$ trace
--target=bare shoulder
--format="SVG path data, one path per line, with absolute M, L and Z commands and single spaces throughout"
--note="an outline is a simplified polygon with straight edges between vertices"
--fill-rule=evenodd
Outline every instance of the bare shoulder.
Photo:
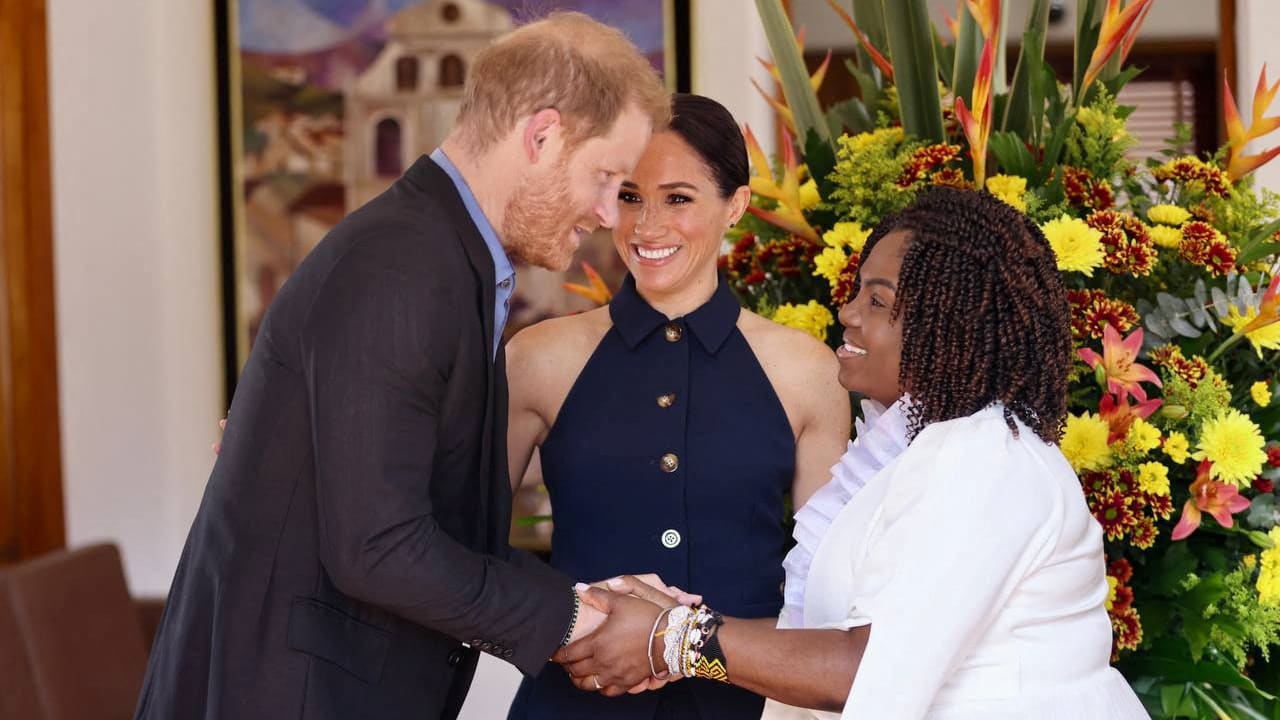
M 546 414 L 556 410 L 611 325 L 610 315 L 607 306 L 578 314 L 545 320 L 523 329 L 511 338 L 506 347 L 507 375 L 512 403 L 525 405 Z
M 506 347 L 507 365 L 509 376 L 517 372 L 537 376 L 550 372 L 580 356 L 583 365 L 611 325 L 608 307 L 602 307 L 582 313 L 544 320 L 521 330 L 510 339 Z
M 827 388 L 837 380 L 838 364 L 833 352 L 823 343 L 805 332 L 773 322 L 744 309 L 739 320 L 740 329 L 772 380 L 776 371 L 779 379 L 791 384 L 798 382 L 821 388 Z

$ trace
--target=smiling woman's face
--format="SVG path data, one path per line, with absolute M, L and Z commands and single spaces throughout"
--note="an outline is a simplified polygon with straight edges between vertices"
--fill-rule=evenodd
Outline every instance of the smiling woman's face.
M 875 244 L 859 271 L 860 286 L 857 296 L 840 309 L 839 318 L 844 328 L 844 344 L 836 350 L 840 364 L 839 381 L 846 389 L 860 393 L 886 406 L 896 401 L 901 394 L 899 384 L 903 337 L 901 317 L 894 319 L 892 315 L 899 288 L 899 278 L 902 261 L 911 239 L 910 232 L 896 231 L 888 234 Z

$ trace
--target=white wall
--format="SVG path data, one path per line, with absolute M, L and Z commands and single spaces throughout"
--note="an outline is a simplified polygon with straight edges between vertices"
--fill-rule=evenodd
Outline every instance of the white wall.
M 1242 116 L 1248 121 L 1252 101 L 1259 74 L 1264 64 L 1268 66 L 1268 79 L 1272 85 L 1280 76 L 1280 45 L 1276 41 L 1276 34 L 1280 29 L 1280 4 L 1274 0 L 1237 0 L 1236 40 L 1237 44 L 1237 77 L 1232 89 Z M 1280 193 L 1280 157 L 1256 171 L 1258 185 Z M 1254 153 L 1280 144 L 1280 132 L 1274 132 L 1250 145 L 1249 152 Z M 1280 103 L 1276 103 L 1266 115 L 1271 116 L 1280 113 Z
M 213 459 L 209 449 L 223 405 L 216 198 L 212 3 L 165 0 L 48 0 L 55 246 L 55 268 L 64 479 L 68 541 L 72 545 L 110 539 L 120 544 L 131 589 L 136 594 L 165 595 Z

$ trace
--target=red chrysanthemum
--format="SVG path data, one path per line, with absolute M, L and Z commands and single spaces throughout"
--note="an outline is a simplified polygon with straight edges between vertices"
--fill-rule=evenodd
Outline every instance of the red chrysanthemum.
M 1206 163 L 1192 156 L 1186 156 L 1172 161 L 1155 169 L 1152 174 L 1159 181 L 1175 181 L 1181 183 L 1199 183 L 1207 193 L 1219 197 L 1225 197 L 1229 194 L 1230 184 L 1227 174 L 1217 167 Z
M 1153 520 L 1149 517 L 1140 517 L 1130 529 L 1129 534 L 1129 542 L 1136 547 L 1143 550 L 1148 549 L 1153 546 L 1157 535 L 1157 530 Z
M 854 282 L 856 278 L 861 256 L 854 254 L 850 258 L 840 273 L 831 295 L 831 303 L 833 307 L 838 308 L 852 300 Z
M 1107 538 L 1111 540 L 1119 540 L 1136 523 L 1137 517 L 1133 511 L 1130 499 L 1124 493 L 1112 491 L 1090 504 L 1093 514 L 1101 525 Z
M 962 171 L 956 168 L 947 168 L 933 173 L 930 179 L 931 184 L 943 186 L 954 187 L 960 189 L 971 189 L 972 185 L 965 177 Z
M 1135 307 L 1126 302 L 1108 297 L 1103 290 L 1093 289 L 1069 290 L 1067 295 L 1070 308 L 1073 337 L 1078 340 L 1099 339 L 1103 338 L 1103 329 L 1109 324 L 1122 334 L 1128 333 L 1140 321 Z
M 1224 275 L 1234 270 L 1236 262 L 1236 252 L 1219 232 L 1208 223 L 1200 220 L 1187 222 L 1182 228 L 1182 239 L 1179 245 L 1179 254 L 1186 262 L 1207 268 L 1215 275 Z
M 1271 444 L 1266 447 L 1267 463 L 1270 467 L 1280 467 L 1280 445 Z
M 1113 612 L 1111 616 L 1114 638 L 1115 650 L 1136 650 L 1142 641 L 1142 630 L 1140 617 L 1135 608 L 1129 607 L 1122 612 Z
M 1259 477 L 1255 478 L 1252 484 L 1252 487 L 1255 492 L 1264 494 L 1274 492 L 1275 488 L 1275 482 L 1259 475 Z
M 1063 168 L 1064 190 L 1069 203 L 1077 207 L 1094 210 L 1106 210 L 1112 207 L 1114 203 L 1114 194 L 1109 184 L 1097 180 L 1085 169 L 1069 166 Z
M 1154 349 L 1149 354 L 1151 363 L 1166 370 L 1185 381 L 1193 390 L 1209 374 L 1209 367 L 1205 360 L 1196 355 L 1189 359 L 1184 356 L 1181 349 L 1175 345 L 1166 345 Z
M 1164 519 L 1168 519 L 1172 514 L 1174 510 L 1172 499 L 1169 495 L 1147 495 L 1147 506 L 1154 516 Z
M 1119 558 L 1109 563 L 1107 569 L 1107 574 L 1113 576 L 1122 584 L 1128 584 L 1132 579 L 1133 572 L 1132 566 L 1128 560 L 1124 558 Z
M 960 153 L 960 146 L 949 144 L 934 144 L 920 148 L 913 152 L 906 162 L 902 173 L 896 183 L 899 188 L 909 188 L 955 158 Z
M 1157 257 L 1157 249 L 1145 225 L 1132 215 L 1108 210 L 1100 210 L 1092 213 L 1086 220 L 1087 224 L 1103 234 L 1101 241 L 1105 251 L 1104 264 L 1111 273 L 1141 276 L 1149 274 L 1154 267 Z

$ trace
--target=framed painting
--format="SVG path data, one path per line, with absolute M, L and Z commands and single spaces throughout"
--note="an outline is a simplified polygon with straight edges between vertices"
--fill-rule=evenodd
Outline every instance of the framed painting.
M 689 0 L 215 0 L 217 27 L 223 281 L 227 387 L 231 393 L 267 307 L 297 265 L 344 215 L 386 189 L 415 158 L 434 149 L 452 127 L 471 60 L 493 39 L 524 22 L 558 9 L 581 11 L 625 31 L 676 91 L 689 87 Z M 563 281 L 580 279 L 577 262 L 566 275 L 520 267 L 508 333 L 544 318 L 583 309 L 585 301 L 562 290 Z M 622 271 L 607 234 L 599 234 L 581 247 L 579 254 L 615 284 Z

